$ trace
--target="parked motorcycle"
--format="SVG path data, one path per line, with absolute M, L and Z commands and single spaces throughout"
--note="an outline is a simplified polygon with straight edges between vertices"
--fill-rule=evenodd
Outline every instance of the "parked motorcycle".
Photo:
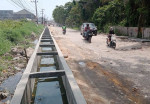
M 84 33 L 83 36 L 89 43 L 91 43 L 92 35 L 93 37 L 93 33 L 90 29 L 89 31 L 86 32 L 88 33 Z
M 64 28 L 63 30 L 63 34 L 65 35 L 66 34 L 66 30 Z
M 112 36 L 108 36 L 108 38 L 106 40 L 107 45 L 110 47 L 114 48 L 115 50 L 116 46 L 116 38 L 115 34 L 109 34 Z

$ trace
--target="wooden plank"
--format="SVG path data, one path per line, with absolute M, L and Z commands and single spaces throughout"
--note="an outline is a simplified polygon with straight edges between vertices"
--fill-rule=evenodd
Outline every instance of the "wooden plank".
M 37 55 L 58 55 L 58 52 L 57 51 L 53 51 L 51 52 L 47 52 L 37 53 Z
M 55 47 L 55 45 L 53 44 L 49 44 L 51 45 L 40 45 L 40 47 Z
M 40 78 L 51 77 L 55 77 L 64 76 L 65 75 L 65 71 L 63 70 L 58 70 L 56 71 L 43 72 L 39 72 L 31 73 L 29 77 L 32 78 Z

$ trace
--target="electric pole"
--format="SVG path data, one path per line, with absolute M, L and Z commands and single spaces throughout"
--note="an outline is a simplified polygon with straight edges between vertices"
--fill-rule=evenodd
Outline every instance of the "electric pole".
M 44 9 L 41 10 L 42 18 L 42 24 L 44 24 L 44 20 L 43 22 L 44 18 L 43 17 L 44 13 Z
M 34 1 L 30 1 L 32 2 L 36 3 L 35 4 L 36 15 L 37 25 L 38 23 L 38 15 L 37 6 L 37 2 L 39 1 L 36 0 Z

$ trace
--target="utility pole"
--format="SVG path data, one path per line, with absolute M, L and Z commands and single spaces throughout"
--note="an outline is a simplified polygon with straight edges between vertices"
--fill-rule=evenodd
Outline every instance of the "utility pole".
M 44 9 L 41 10 L 42 18 L 42 24 L 44 24 L 44 20 L 43 22 L 44 18 L 43 17 L 44 13 Z
M 37 2 L 39 1 L 36 0 L 34 1 L 30 1 L 32 2 L 36 3 L 35 4 L 36 15 L 37 25 L 38 23 L 38 15 L 37 6 Z
M 43 20 L 44 26 L 45 24 L 45 14 Z

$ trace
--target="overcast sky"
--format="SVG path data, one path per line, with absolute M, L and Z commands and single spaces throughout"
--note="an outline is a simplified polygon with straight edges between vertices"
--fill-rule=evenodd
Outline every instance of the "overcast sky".
M 46 18 L 47 16 L 50 20 L 50 17 L 52 20 L 52 13 L 56 6 L 57 5 L 63 5 L 67 2 L 72 1 L 73 0 L 37 0 L 38 2 L 38 11 L 41 16 L 40 10 L 43 9 L 45 9 Z M 14 12 L 16 12 L 22 9 L 22 8 L 19 7 L 12 2 L 10 1 L 12 0 L 0 0 L 1 1 L 0 6 L 0 10 L 14 10 Z M 27 6 L 26 7 L 33 11 L 34 9 L 34 3 L 31 3 L 30 0 L 13 0 L 16 1 L 23 1 L 23 4 Z

